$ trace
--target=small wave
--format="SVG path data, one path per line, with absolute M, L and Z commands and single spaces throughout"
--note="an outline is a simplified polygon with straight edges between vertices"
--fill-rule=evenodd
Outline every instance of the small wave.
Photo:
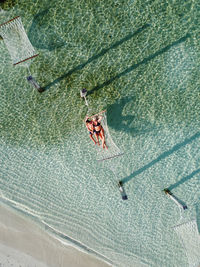
M 68 236 L 63 233 L 58 231 L 43 221 L 42 222 L 45 227 L 45 230 L 52 236 L 66 245 L 66 244 L 72 246 L 81 251 L 85 253 L 91 254 L 102 260 L 107 263 L 113 265 L 113 262 L 107 258 L 103 255 L 88 247 L 79 241 L 76 240 Z
M 72 238 L 57 230 L 45 222 L 46 221 L 41 220 L 40 215 L 27 208 L 27 207 L 12 200 L 7 199 L 7 198 L 2 195 L 0 198 L 0 202 L 12 209 L 16 210 L 21 213 L 25 216 L 30 218 L 36 223 L 44 230 L 46 231 L 46 233 L 55 239 L 60 241 L 61 242 L 65 245 L 71 246 L 83 252 L 94 256 L 102 261 L 106 262 L 108 264 L 113 265 L 113 262 L 107 258 L 103 255 L 88 247 L 79 241 Z

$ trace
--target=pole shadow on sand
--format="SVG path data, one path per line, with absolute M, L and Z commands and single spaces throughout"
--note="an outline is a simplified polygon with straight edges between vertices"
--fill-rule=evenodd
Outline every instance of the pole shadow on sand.
M 184 177 L 179 181 L 169 186 L 168 188 L 170 191 L 177 187 L 186 182 L 192 178 L 199 173 L 200 173 L 200 168 L 194 171 L 190 174 Z
M 121 181 L 123 184 L 128 182 L 132 179 L 138 175 L 142 173 L 153 166 L 154 165 L 160 161 L 166 158 L 183 147 L 192 142 L 200 137 L 200 132 L 197 132 L 197 133 L 190 137 L 191 138 L 187 138 L 182 142 L 177 144 L 167 151 L 166 151 L 150 162 L 141 168 L 133 172 L 133 173 L 126 177 L 122 179 L 121 180 Z M 189 178 L 184 178 L 178 183 L 180 184 L 187 180 L 191 178 L 188 176 Z M 199 172 L 199 168 L 198 170 L 190 175 L 191 177 Z M 175 185 L 174 186 L 175 188 Z
M 73 68 L 66 73 L 56 79 L 52 82 L 43 87 L 45 91 L 46 90 L 50 88 L 50 87 L 54 85 L 71 75 L 75 72 L 83 69 L 85 66 L 103 56 L 107 53 L 112 49 L 114 49 L 121 45 L 125 42 L 128 41 L 141 32 L 150 26 L 150 24 L 145 24 L 134 32 L 121 39 L 122 40 L 118 41 L 109 47 L 101 50 L 101 52 L 91 57 L 85 62 Z
M 118 79 L 136 69 L 140 66 L 147 63 L 155 58 L 160 55 L 168 51 L 171 47 L 176 46 L 185 41 L 190 37 L 190 34 L 186 34 L 186 35 L 178 40 L 167 46 L 158 51 L 151 55 L 145 58 L 141 61 L 135 64 L 134 64 L 120 73 L 101 84 L 96 86 L 92 89 L 88 91 L 88 95 L 89 95 L 100 89 L 104 88 L 104 87 L 109 85 L 111 83 L 117 79 Z

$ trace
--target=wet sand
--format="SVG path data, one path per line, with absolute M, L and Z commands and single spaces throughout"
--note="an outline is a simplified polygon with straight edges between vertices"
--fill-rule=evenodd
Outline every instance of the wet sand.
M 47 266 L 51 267 L 68 267 L 66 266 L 75 267 L 108 267 L 109 265 L 92 256 L 75 249 L 74 247 L 65 245 L 59 241 L 50 236 L 41 229 L 33 222 L 17 214 L 13 211 L 4 207 L 0 206 L 0 266 L 5 267 L 15 266 L 16 267 L 34 267 L 43 267 Z

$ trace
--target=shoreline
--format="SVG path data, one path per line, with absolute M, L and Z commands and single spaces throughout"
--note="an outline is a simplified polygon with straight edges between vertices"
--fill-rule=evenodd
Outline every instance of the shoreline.
M 0 265 L 7 264 L 6 266 L 12 266 L 12 262 L 20 264 L 15 266 L 19 266 L 26 267 L 24 266 L 53 267 L 57 266 L 62 267 L 70 266 L 71 267 L 105 267 L 112 266 L 104 262 L 93 256 L 83 252 L 69 245 L 66 245 L 51 236 L 33 222 L 16 213 L 10 208 L 0 205 L 0 215 L 1 213 L 0 222 Z

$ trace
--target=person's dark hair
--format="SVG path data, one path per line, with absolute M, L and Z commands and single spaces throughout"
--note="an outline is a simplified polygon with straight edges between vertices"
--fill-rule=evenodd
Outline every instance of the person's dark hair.
M 87 118 L 86 123 L 89 123 L 91 121 L 88 119 Z
M 93 119 L 97 121 L 99 119 L 98 116 L 94 116 Z

